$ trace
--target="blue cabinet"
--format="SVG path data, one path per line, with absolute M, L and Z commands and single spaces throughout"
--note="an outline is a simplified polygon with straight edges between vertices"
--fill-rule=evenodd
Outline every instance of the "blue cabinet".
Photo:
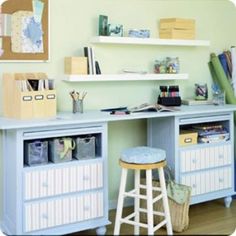
M 4 191 L 4 206 L 2 227 L 5 232 L 10 235 L 40 235 L 44 234 L 49 235 L 67 234 L 93 228 L 97 228 L 97 233 L 101 234 L 105 234 L 106 230 L 105 226 L 109 224 L 108 217 L 108 201 L 107 168 L 107 125 L 104 123 L 96 123 L 96 125 L 68 125 L 63 127 L 49 128 L 45 129 L 39 128 L 10 130 L 4 131 Z M 38 165 L 32 165 L 28 166 L 24 161 L 24 143 L 36 140 L 49 140 L 55 138 L 67 137 L 74 138 L 82 137 L 92 135 L 97 138 L 95 154 L 92 158 L 83 159 L 79 160 L 75 158 L 70 161 L 58 163 L 49 162 Z
M 231 196 L 235 194 L 234 183 L 235 170 L 234 169 L 234 137 L 233 114 L 232 112 L 224 113 L 216 113 L 201 115 L 188 115 L 164 118 L 157 120 L 153 119 L 148 122 L 148 129 L 149 145 L 162 148 L 167 151 L 167 163 L 171 168 L 176 181 L 178 182 L 192 187 L 191 204 L 194 204 L 219 198 L 224 198 L 226 207 L 229 207 L 232 200 Z M 216 125 L 223 127 L 227 130 L 227 138 L 223 138 L 213 139 L 204 143 L 198 138 L 197 143 L 190 143 L 187 145 L 180 145 L 180 136 L 181 130 L 195 128 L 193 127 L 208 125 Z

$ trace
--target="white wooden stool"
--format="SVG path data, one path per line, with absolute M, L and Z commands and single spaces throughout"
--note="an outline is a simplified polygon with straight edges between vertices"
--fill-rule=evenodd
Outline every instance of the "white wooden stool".
M 117 209 L 115 222 L 114 235 L 120 235 L 120 227 L 122 223 L 134 225 L 134 231 L 135 235 L 139 235 L 139 228 L 142 227 L 148 228 L 148 235 L 154 235 L 154 232 L 166 224 L 167 232 L 168 236 L 173 234 L 169 209 L 165 180 L 163 168 L 166 164 L 165 160 L 166 156 L 165 151 L 161 149 L 152 148 L 148 147 L 136 147 L 127 149 L 122 152 L 121 157 L 119 163 L 122 168 L 120 185 Z M 134 212 L 122 219 L 122 214 L 124 199 L 126 197 L 133 197 L 135 200 Z M 127 174 L 129 169 L 134 170 L 135 172 L 135 185 L 134 189 L 128 192 L 125 191 L 126 186 Z M 152 170 L 157 168 L 159 175 L 160 187 L 152 187 Z M 153 204 L 162 198 L 163 204 L 164 212 L 153 212 Z M 146 186 L 140 184 L 140 171 L 145 169 L 146 173 Z M 164 217 L 164 220 L 155 226 L 154 227 L 153 215 L 160 215 Z M 147 213 L 147 224 L 140 222 L 140 212 L 144 212 Z M 146 199 L 147 203 L 147 209 L 140 208 L 140 199 Z M 146 196 L 140 194 L 140 188 L 146 189 Z M 153 199 L 153 191 L 159 191 L 160 193 L 157 197 Z

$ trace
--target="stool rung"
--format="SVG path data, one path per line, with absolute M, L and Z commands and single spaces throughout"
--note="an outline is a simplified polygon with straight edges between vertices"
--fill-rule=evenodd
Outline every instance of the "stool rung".
M 158 191 L 160 192 L 163 190 L 159 187 L 152 187 L 153 192 L 154 191 Z M 146 189 L 147 188 L 146 185 L 141 185 L 140 183 L 139 188 Z
M 132 221 L 134 220 L 127 220 L 124 218 L 123 218 L 119 220 L 121 221 L 119 222 L 129 224 L 136 226 L 145 227 L 143 228 L 148 228 L 148 225 L 143 223 Z
M 168 222 L 165 220 L 162 221 L 154 227 L 154 231 L 153 229 L 154 232 L 160 228 Z
M 161 216 L 165 216 L 165 213 L 163 212 L 157 211 L 153 211 L 153 214 L 156 215 Z M 139 210 L 140 212 L 147 213 L 147 210 L 143 208 L 139 208 Z
M 140 188 L 146 189 L 146 185 L 144 185 L 140 184 L 139 187 Z
M 137 197 L 142 199 L 147 200 L 147 197 L 144 195 L 137 194 L 133 193 L 135 192 L 135 189 L 128 192 L 125 192 L 123 195 L 127 197 L 128 195 L 128 197 L 132 197 L 136 198 Z
M 163 194 L 159 194 L 158 196 L 153 199 L 153 204 L 159 200 L 163 197 Z
M 129 220 L 134 217 L 135 217 L 136 213 L 134 212 L 132 213 L 122 219 L 126 220 Z

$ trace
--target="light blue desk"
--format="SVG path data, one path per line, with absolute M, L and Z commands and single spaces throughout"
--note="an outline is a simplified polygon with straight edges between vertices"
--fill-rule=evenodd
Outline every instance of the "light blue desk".
M 233 113 L 236 109 L 236 105 L 216 106 L 206 105 L 208 106 L 181 106 L 180 110 L 175 112 L 150 113 L 138 113 L 127 115 L 112 115 L 103 112 L 93 111 L 82 114 L 59 113 L 56 118 L 25 121 L 10 119 L 0 118 L 0 129 L 2 130 L 3 148 L 3 209 L 2 230 L 11 235 L 24 234 L 32 235 L 37 234 L 66 234 L 96 227 L 98 234 L 105 234 L 106 230 L 105 226 L 110 223 L 108 219 L 107 146 L 108 148 L 107 128 L 108 122 L 141 119 L 148 119 L 147 140 L 148 145 L 165 149 L 167 153 L 167 161 L 170 166 L 177 181 L 192 186 L 192 204 L 224 197 L 226 206 L 229 207 L 232 200 L 231 196 L 235 194 L 234 165 L 234 132 Z M 24 165 L 24 143 L 29 140 L 46 139 L 65 136 L 76 137 L 90 134 L 95 135 L 99 143 L 96 147 L 96 158 L 88 160 L 75 160 L 68 162 L 56 164 L 52 163 L 30 167 Z M 214 122 L 222 125 L 228 129 L 230 134 L 230 140 L 221 142 L 183 146 L 179 145 L 179 130 L 193 124 L 200 124 Z

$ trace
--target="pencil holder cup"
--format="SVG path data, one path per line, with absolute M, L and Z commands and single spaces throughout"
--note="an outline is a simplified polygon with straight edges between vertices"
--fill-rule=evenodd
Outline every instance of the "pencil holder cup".
M 83 113 L 83 100 L 81 99 L 77 100 L 73 100 L 73 113 Z

